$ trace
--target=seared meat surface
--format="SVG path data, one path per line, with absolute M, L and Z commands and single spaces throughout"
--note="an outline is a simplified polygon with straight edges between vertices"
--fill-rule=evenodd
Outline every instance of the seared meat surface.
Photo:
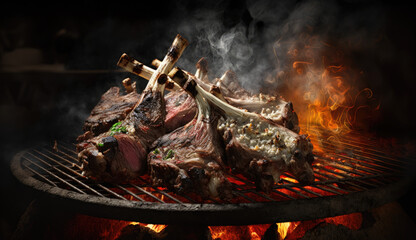
M 231 199 L 231 185 L 226 178 L 224 173 L 225 167 L 223 162 L 224 152 L 222 147 L 220 137 L 216 130 L 218 120 L 218 116 L 211 113 L 210 107 L 201 96 L 196 95 L 196 103 L 198 107 L 198 114 L 193 120 L 184 126 L 174 131 L 159 138 L 153 145 L 153 149 L 148 156 L 148 160 L 150 175 L 152 182 L 155 186 L 167 187 L 178 192 L 197 192 L 204 198 L 212 198 Z
M 232 187 L 225 174 L 230 170 L 236 173 L 242 173 L 254 182 L 259 190 L 269 192 L 278 181 L 283 173 L 290 172 L 300 183 L 309 183 L 315 180 L 311 165 L 314 159 L 312 152 L 313 147 L 306 135 L 299 135 L 298 119 L 292 104 L 281 98 L 259 94 L 252 94 L 241 87 L 233 73 L 229 72 L 212 83 L 208 79 L 206 62 L 202 58 L 198 63 L 195 75 L 183 71 L 178 68 L 171 70 L 188 42 L 178 35 L 162 62 L 158 61 L 157 70 L 147 67 L 125 54 L 120 58 L 118 65 L 149 80 L 148 84 L 140 95 L 136 93 L 135 88 L 130 79 L 123 81 L 128 94 L 121 96 L 119 88 L 112 88 L 105 93 L 86 121 L 84 127 L 85 133 L 79 137 L 77 148 L 79 160 L 82 164 L 83 174 L 95 180 L 122 183 L 127 182 L 145 173 L 149 173 L 152 184 L 156 187 L 165 187 L 176 192 L 194 192 L 205 198 L 218 198 L 227 200 L 232 197 Z M 165 87 L 173 91 L 164 96 Z
M 195 101 L 191 96 L 184 91 L 172 91 L 165 96 L 166 110 L 165 127 L 167 132 L 170 132 L 184 125 L 192 120 L 196 114 L 197 108 Z
M 138 102 L 140 95 L 135 92 L 120 96 L 118 87 L 113 87 L 101 96 L 101 99 L 93 109 L 90 115 L 85 122 L 83 129 L 84 133 L 77 138 L 77 142 L 85 141 L 109 130 L 113 124 L 114 124 L 125 119 L 128 114 L 133 110 L 134 105 Z M 166 132 L 170 132 L 184 125 L 192 120 L 196 113 L 197 108 L 194 99 L 188 95 L 185 91 L 171 91 L 163 98 L 165 99 L 166 111 L 165 126 Z
M 172 74 L 172 79 L 180 84 L 187 81 L 194 82 L 188 86 L 194 86 L 194 90 L 203 96 L 222 117 L 219 121 L 218 129 L 222 135 L 225 145 L 227 164 L 233 170 L 244 174 L 255 182 L 259 189 L 266 192 L 270 191 L 274 183 L 278 182 L 282 173 L 287 171 L 293 174 L 299 182 L 308 183 L 314 180 L 311 164 L 314 159 L 312 152 L 313 147 L 309 140 L 306 136 L 300 135 L 258 114 L 242 110 L 231 105 L 216 97 L 199 86 L 192 77 L 189 79 L 182 74 L 179 68 L 177 72 Z
M 77 145 L 78 155 L 79 160 L 82 164 L 84 175 L 100 181 L 121 182 L 128 181 L 146 172 L 146 168 L 147 154 L 151 145 L 154 141 L 165 133 L 164 123 L 166 114 L 164 96 L 163 96 L 168 73 L 180 56 L 187 45 L 187 41 L 178 35 L 158 69 L 154 72 L 139 99 L 125 119 L 115 124 L 107 131 L 95 137 L 85 140 Z
M 109 131 L 101 134 L 93 138 L 78 144 L 77 149 L 79 152 L 78 156 L 82 164 L 85 175 L 100 181 L 119 182 L 127 181 L 146 172 L 146 161 L 147 153 L 151 144 L 159 137 L 164 134 L 164 119 L 166 114 L 164 100 L 160 92 L 146 91 L 142 93 L 142 99 L 124 120 L 113 125 Z
M 120 89 L 117 87 L 111 87 L 107 92 L 102 95 L 100 100 L 96 106 L 92 109 L 90 116 L 86 120 L 83 127 L 83 131 L 86 132 L 88 131 L 92 133 L 92 136 L 96 136 L 100 134 L 109 130 L 111 126 L 119 121 L 124 120 L 125 118 L 130 112 L 138 101 L 140 96 L 137 92 L 132 92 L 128 94 L 124 95 L 120 95 Z

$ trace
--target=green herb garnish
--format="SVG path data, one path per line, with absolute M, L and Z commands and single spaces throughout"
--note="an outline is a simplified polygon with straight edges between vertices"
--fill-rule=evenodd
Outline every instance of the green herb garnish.
M 122 122 L 120 121 L 114 124 L 113 125 L 110 129 L 110 130 L 114 131 L 112 130 L 116 130 L 119 125 L 121 125 Z
M 159 149 L 156 148 L 153 152 L 155 154 L 159 154 L 160 153 Z
M 102 143 L 97 143 L 97 146 L 100 147 L 104 147 L 104 144 Z
M 116 123 L 110 128 L 110 136 L 112 136 L 116 134 L 117 133 L 126 133 L 128 132 L 126 126 L 121 126 L 122 122 L 121 121 Z
M 174 153 L 172 149 L 170 149 L 167 153 L 163 159 L 164 160 L 166 160 L 174 157 Z

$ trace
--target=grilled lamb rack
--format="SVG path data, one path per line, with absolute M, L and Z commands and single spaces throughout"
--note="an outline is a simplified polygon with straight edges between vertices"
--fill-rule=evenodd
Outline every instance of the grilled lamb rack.
M 200 87 L 207 91 L 216 90 L 222 93 L 216 96 L 233 106 L 257 113 L 268 119 L 269 119 L 297 133 L 300 131 L 298 117 L 291 102 L 287 102 L 283 98 L 271 96 L 263 94 L 253 94 L 244 89 L 239 83 L 235 73 L 231 71 L 225 72 L 221 78 L 215 79 L 215 84 L 211 84 L 207 76 L 207 62 L 205 58 L 201 58 L 196 65 L 197 70 L 195 74 L 196 79 L 195 80 Z M 160 64 L 159 60 L 156 59 L 151 63 L 156 66 Z M 184 71 L 188 76 L 194 76 L 188 72 Z M 147 76 L 143 75 L 144 79 Z
M 253 180 L 259 189 L 266 192 L 270 191 L 274 183 L 278 182 L 282 173 L 288 171 L 301 183 L 308 183 L 314 180 L 311 164 L 314 159 L 312 152 L 313 147 L 308 138 L 304 135 L 300 135 L 282 126 L 255 113 L 245 111 L 235 107 L 221 100 L 198 85 L 192 77 L 188 79 L 188 75 L 176 67 L 170 74 L 171 78 L 180 85 L 184 85 L 187 80 L 188 91 L 192 91 L 196 92 L 205 98 L 223 117 L 219 122 L 218 128 L 221 132 L 226 146 L 225 148 L 227 163 L 234 171 L 243 173 Z
M 133 109 L 124 120 L 113 125 L 108 132 L 103 133 L 96 137 L 87 140 L 77 145 L 78 155 L 79 160 L 82 164 L 85 175 L 96 179 L 100 181 L 123 182 L 132 179 L 145 172 L 147 164 L 146 163 L 148 150 L 154 141 L 165 133 L 164 123 L 165 117 L 165 105 L 163 96 L 168 73 L 176 62 L 187 45 L 187 41 L 178 34 L 159 68 L 152 75 L 146 87 L 143 91 L 138 102 L 134 105 Z
M 153 185 L 160 187 L 167 187 L 178 192 L 196 192 L 204 198 L 212 198 L 231 199 L 231 184 L 226 178 L 224 172 L 225 166 L 223 162 L 224 151 L 221 145 L 221 140 L 216 129 L 219 115 L 212 112 L 210 106 L 201 95 L 194 91 L 188 92 L 195 100 L 199 111 L 192 121 L 170 133 L 163 136 L 153 143 L 153 150 L 148 154 L 148 162 L 150 175 Z

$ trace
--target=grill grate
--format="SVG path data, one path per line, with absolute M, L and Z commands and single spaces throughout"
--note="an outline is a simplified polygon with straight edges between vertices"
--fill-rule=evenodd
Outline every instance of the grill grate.
M 103 183 L 97 183 L 83 177 L 76 156 L 73 144 L 59 144 L 58 148 L 44 147 L 33 148 L 22 152 L 14 161 L 19 171 L 14 170 L 16 176 L 27 185 L 30 178 L 37 181 L 29 181 L 30 185 L 41 185 L 57 189 L 64 190 L 65 194 L 76 192 L 75 196 L 96 197 L 98 202 L 105 201 L 119 200 L 118 205 L 135 203 L 132 208 L 143 208 L 143 204 L 150 204 L 158 209 L 157 205 L 162 206 L 185 206 L 185 210 L 197 206 L 198 210 L 203 205 L 218 207 L 219 209 L 232 206 L 242 206 L 246 204 L 266 204 L 266 206 L 301 202 L 338 196 L 344 197 L 383 188 L 402 179 L 409 160 L 393 154 L 385 152 L 381 146 L 377 145 L 377 139 L 362 136 L 354 132 L 337 139 L 324 136 L 322 129 L 314 128 L 308 130 L 315 135 L 320 134 L 320 140 L 313 143 L 323 150 L 315 152 L 316 159 L 312 166 L 315 173 L 315 182 L 307 185 L 301 185 L 289 174 L 284 174 L 280 183 L 276 185 L 269 194 L 257 191 L 253 182 L 240 175 L 227 175 L 233 186 L 233 200 L 225 201 L 214 199 L 202 200 L 197 194 L 177 194 L 163 188 L 155 188 L 151 186 L 148 176 L 139 177 L 135 182 L 123 185 Z M 164 223 L 164 220 L 155 221 Z M 12 165 L 12 170 L 17 168 Z

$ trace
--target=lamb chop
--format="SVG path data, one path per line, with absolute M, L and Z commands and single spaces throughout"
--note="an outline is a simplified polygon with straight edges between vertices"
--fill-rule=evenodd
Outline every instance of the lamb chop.
M 288 171 L 301 183 L 308 183 L 314 180 L 311 164 L 314 159 L 312 152 L 313 147 L 306 135 L 300 135 L 278 124 L 255 113 L 245 111 L 235 107 L 221 100 L 198 85 L 192 77 L 188 79 L 188 75 L 178 68 L 176 68 L 170 74 L 171 79 L 183 86 L 185 81 L 190 81 L 187 85 L 189 90 L 194 85 L 193 91 L 204 97 L 223 117 L 219 122 L 218 128 L 222 134 L 225 145 L 227 164 L 236 172 L 240 172 L 246 175 L 255 182 L 258 188 L 266 192 L 270 191 L 274 183 L 278 182 L 282 173 Z
M 146 162 L 148 150 L 153 142 L 165 133 L 164 122 L 166 113 L 164 100 L 163 96 L 168 73 L 176 62 L 187 45 L 187 41 L 178 34 L 159 68 L 152 75 L 146 87 L 143 91 L 138 102 L 134 105 L 133 109 L 124 120 L 117 123 L 112 126 L 109 131 L 87 140 L 77 145 L 78 155 L 79 160 L 82 164 L 84 175 L 101 181 L 122 182 L 132 179 L 145 172 L 147 166 Z
M 120 121 L 124 119 L 131 111 L 141 96 L 136 92 L 135 83 L 131 83 L 131 79 L 129 77 L 122 81 L 127 93 L 126 95 L 120 95 L 120 88 L 116 87 L 111 88 L 101 96 L 101 98 L 97 105 L 92 109 L 90 116 L 86 120 L 83 127 L 84 134 L 83 134 L 77 138 L 77 142 L 81 142 L 96 136 L 100 134 L 109 130 L 111 126 Z
M 170 132 L 184 125 L 193 119 L 196 113 L 197 107 L 195 102 L 193 98 L 186 93 L 180 86 L 169 80 L 166 84 L 166 89 L 171 91 L 165 96 L 166 110 L 165 126 L 166 132 Z M 155 70 L 130 57 L 126 54 L 123 54 L 120 58 L 118 65 L 128 71 L 146 79 L 149 80 Z M 160 61 L 158 60 L 156 68 L 160 66 Z
M 207 67 L 208 64 L 205 58 L 201 58 L 196 65 L 197 70 L 195 74 L 196 79 L 195 80 L 201 88 L 207 91 L 220 91 L 223 97 L 217 96 L 233 106 L 257 113 L 268 119 L 269 119 L 297 133 L 300 131 L 298 117 L 291 102 L 287 102 L 283 98 L 262 94 L 253 94 L 246 90 L 240 85 L 235 73 L 231 71 L 225 72 L 222 77 L 214 80 L 215 84 L 210 82 L 207 75 L 208 70 Z M 159 60 L 156 59 L 151 63 L 156 66 L 160 64 Z M 184 71 L 189 76 L 193 76 L 191 73 Z
M 198 113 L 192 121 L 155 141 L 153 145 L 154 150 L 149 153 L 148 158 L 148 163 L 150 171 L 150 175 L 153 185 L 160 187 L 167 187 L 178 192 L 188 192 L 193 191 L 198 193 L 204 198 L 212 198 L 231 199 L 231 184 L 226 178 L 224 174 L 225 166 L 223 162 L 224 152 L 221 143 L 220 137 L 216 129 L 219 116 L 212 111 L 210 106 L 201 95 L 194 91 L 188 91 L 189 95 L 195 98 L 196 104 L 198 108 Z M 184 86 L 185 90 L 188 87 Z
M 293 105 L 290 101 L 288 102 L 282 98 L 263 94 L 253 94 L 245 90 L 239 83 L 235 74 L 231 71 L 227 71 L 221 78 L 216 80 L 215 87 L 211 88 L 211 90 L 216 90 L 221 93 L 223 99 L 233 106 L 240 108 L 247 109 L 248 111 L 257 113 L 268 119 L 269 119 L 297 133 L 300 131 L 298 117 L 294 110 Z

